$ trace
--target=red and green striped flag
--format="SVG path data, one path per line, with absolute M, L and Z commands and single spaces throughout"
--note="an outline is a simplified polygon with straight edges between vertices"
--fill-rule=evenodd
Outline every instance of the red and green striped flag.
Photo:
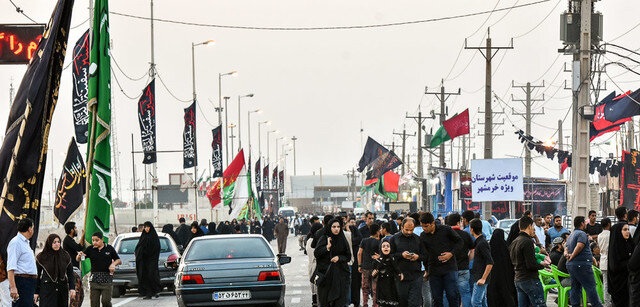
M 445 142 L 453 139 L 458 136 L 468 134 L 470 133 L 469 122 L 469 117 L 468 108 L 461 113 L 443 122 L 443 124 L 432 137 L 430 144 L 430 147 L 433 148 Z

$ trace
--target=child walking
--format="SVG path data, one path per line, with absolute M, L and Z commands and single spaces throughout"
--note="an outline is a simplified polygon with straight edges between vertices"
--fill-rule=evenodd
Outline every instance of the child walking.
M 377 278 L 377 294 L 376 301 L 379 307 L 394 306 L 399 306 L 399 301 L 397 287 L 397 283 L 403 279 L 403 275 L 399 271 L 396 260 L 391 255 L 391 247 L 389 242 L 389 238 L 382 238 L 380 247 L 381 255 L 374 254 L 374 266 L 375 268 L 371 275 Z

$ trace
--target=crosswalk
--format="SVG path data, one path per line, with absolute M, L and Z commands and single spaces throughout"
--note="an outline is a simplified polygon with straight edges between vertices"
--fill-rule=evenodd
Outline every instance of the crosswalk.
M 286 283 L 285 301 L 287 306 L 311 306 L 311 292 L 308 273 L 308 257 L 303 253 L 305 252 L 299 250 L 298 242 L 298 238 L 290 235 L 287 241 L 287 247 L 286 254 L 292 257 L 292 262 L 283 266 Z M 271 243 L 275 250 L 277 250 L 277 243 L 275 239 Z

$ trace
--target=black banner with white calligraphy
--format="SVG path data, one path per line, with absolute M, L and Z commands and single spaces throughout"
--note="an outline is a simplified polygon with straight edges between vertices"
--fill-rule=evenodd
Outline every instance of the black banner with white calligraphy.
M 278 179 L 279 177 L 278 186 L 279 192 L 281 197 L 284 196 L 284 170 L 280 171 L 279 174 Z
M 67 154 L 57 187 L 55 200 L 54 215 L 56 219 L 60 224 L 64 225 L 73 214 L 81 207 L 86 188 L 86 171 L 84 162 L 73 137 L 68 148 Z
M 272 181 L 271 188 L 277 190 L 278 190 L 278 168 L 277 166 L 273 169 L 272 174 L 272 178 L 271 183 Z
M 141 133 L 142 146 L 144 154 L 143 164 L 151 164 L 157 162 L 156 147 L 156 130 L 155 107 L 155 80 L 154 78 L 144 90 L 142 95 L 138 103 L 138 114 Z
M 183 168 L 185 169 L 197 166 L 197 155 L 196 132 L 196 112 L 195 108 L 196 102 L 195 100 L 189 107 L 184 109 L 184 118 L 183 141 Z
M 88 87 L 89 53 L 89 30 L 87 30 L 77 42 L 73 50 L 73 57 L 72 72 L 73 82 L 72 105 L 75 133 L 77 142 L 83 144 L 87 143 L 88 127 L 88 111 L 87 107 Z
M 222 126 L 220 125 L 212 130 L 213 139 L 212 140 L 212 160 L 213 172 L 212 177 L 216 178 L 217 177 L 223 177 L 223 165 L 222 142 Z
M 269 166 L 268 164 L 263 168 L 262 179 L 263 177 L 263 182 L 262 189 L 265 190 L 270 188 L 269 183 Z
M 262 189 L 261 185 L 262 179 L 260 175 L 261 169 L 261 158 L 259 158 L 256 163 L 254 173 L 255 173 L 254 177 L 256 189 L 258 192 Z

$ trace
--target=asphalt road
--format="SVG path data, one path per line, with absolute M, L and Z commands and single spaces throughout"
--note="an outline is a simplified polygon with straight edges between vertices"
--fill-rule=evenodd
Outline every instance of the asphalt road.
M 292 262 L 283 266 L 287 288 L 286 289 L 286 307 L 311 306 L 311 296 L 307 266 L 308 260 L 307 256 L 301 251 L 299 251 L 298 238 L 293 236 L 289 236 L 287 246 L 287 255 L 292 256 Z M 112 299 L 113 307 L 118 307 L 122 306 L 131 307 L 143 306 L 164 307 L 173 307 L 177 306 L 175 295 L 169 292 L 165 292 L 161 293 L 159 298 L 155 298 L 150 301 L 137 296 L 137 292 L 128 292 L 125 296 Z M 83 306 L 89 306 L 89 294 L 87 291 Z M 275 251 L 277 251 L 277 245 L 275 240 L 270 243 Z

